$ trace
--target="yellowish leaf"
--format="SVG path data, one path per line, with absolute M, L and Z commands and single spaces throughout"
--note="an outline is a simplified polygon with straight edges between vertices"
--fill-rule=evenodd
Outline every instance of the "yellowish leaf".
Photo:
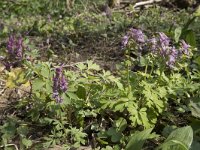
M 6 87 L 10 88 L 14 88 L 22 86 L 21 85 L 29 87 L 30 85 L 30 84 L 25 77 L 24 70 L 21 68 L 14 68 L 9 72 L 7 74 L 7 78 Z

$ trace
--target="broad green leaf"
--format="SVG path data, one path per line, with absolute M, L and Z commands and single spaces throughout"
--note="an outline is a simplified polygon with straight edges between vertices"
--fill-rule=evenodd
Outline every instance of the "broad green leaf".
M 191 150 L 199 150 L 200 146 L 200 143 L 197 141 L 193 141 L 192 145 L 190 149 Z
M 186 39 L 187 43 L 192 46 L 195 47 L 196 47 L 196 37 L 194 31 L 190 30 L 187 31 Z
M 113 127 L 112 127 L 108 129 L 107 134 L 111 136 L 116 133 L 116 129 Z
M 167 150 L 188 150 L 191 146 L 193 139 L 193 131 L 191 127 L 190 126 L 186 126 L 186 127 L 179 128 L 173 131 L 168 137 L 162 145 L 158 147 L 158 149 Z
M 122 137 L 122 133 L 118 132 L 117 132 L 111 136 L 111 141 L 115 143 L 120 141 L 120 140 Z
M 152 131 L 152 128 L 145 130 L 134 134 L 130 139 L 130 140 L 127 145 L 125 149 L 126 150 L 141 150 L 145 141 L 150 138 L 150 135 Z
M 78 97 L 81 99 L 84 99 L 85 101 L 86 97 L 86 90 L 83 86 L 79 86 L 77 92 L 76 92 Z
M 162 132 L 162 135 L 167 138 L 171 132 L 175 130 L 177 127 L 175 126 L 171 126 L 167 125 L 167 127 L 166 125 Z
M 190 123 L 194 133 L 197 134 L 199 134 L 200 132 L 200 120 L 198 118 L 190 117 L 190 122 L 192 123 Z
M 175 42 L 178 42 L 182 32 L 182 28 L 181 27 L 177 27 L 174 32 L 174 36 Z
M 189 107 L 192 113 L 192 116 L 199 118 L 200 118 L 200 97 L 196 97 L 198 98 L 192 98 L 194 99 L 190 101 Z
M 108 135 L 111 136 L 111 140 L 112 142 L 116 142 L 120 141 L 120 140 L 122 137 L 122 133 L 121 132 L 117 132 L 116 128 L 112 127 L 110 128 L 109 129 L 107 132 Z
M 16 122 L 15 118 L 8 118 L 7 122 L 2 126 L 0 126 L 0 130 L 1 128 L 0 132 L 3 133 L 3 137 L 1 138 L 5 137 L 3 138 L 10 138 L 14 136 L 16 132 L 16 128 L 17 130 L 16 126 Z

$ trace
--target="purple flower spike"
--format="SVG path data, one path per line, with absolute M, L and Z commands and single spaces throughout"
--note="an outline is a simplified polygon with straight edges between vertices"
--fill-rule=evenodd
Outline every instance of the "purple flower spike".
M 165 58 L 169 53 L 169 52 L 171 48 L 169 45 L 170 44 L 170 40 L 169 37 L 166 36 L 163 32 L 159 32 L 159 38 L 161 50 L 160 51 L 160 55 Z
M 161 46 L 160 53 L 160 55 L 164 58 L 166 58 L 167 57 L 169 48 L 164 46 Z
M 22 52 L 23 46 L 23 42 L 22 37 L 20 37 L 17 42 L 16 45 L 17 49 L 16 47 L 16 56 L 20 59 L 21 59 L 23 55 Z
M 13 55 L 13 53 L 14 49 L 13 51 L 15 43 L 14 36 L 11 35 L 9 38 L 9 39 L 7 43 L 7 49 L 9 54 L 12 55 Z
M 173 68 L 176 61 L 178 57 L 178 53 L 177 49 L 174 48 L 176 47 L 170 47 L 170 54 L 168 56 L 168 61 L 166 62 L 167 66 L 170 66 L 168 67 Z
M 187 44 L 184 40 L 181 40 L 181 51 L 184 53 L 182 54 L 189 55 L 189 51 L 188 50 L 190 46 L 191 45 Z
M 58 90 L 59 82 L 59 78 L 55 77 L 53 77 L 53 91 L 55 94 Z
M 169 55 L 169 59 L 166 63 L 168 67 L 169 66 L 171 68 L 173 68 L 176 60 L 175 56 L 171 55 Z
M 178 52 L 176 48 L 174 47 L 170 47 L 170 54 L 176 57 L 178 57 Z
M 122 48 L 125 48 L 127 45 L 129 40 L 129 36 L 125 35 L 122 39 Z
M 165 65 L 171 69 L 173 69 L 175 66 L 177 61 L 181 60 L 183 54 L 188 55 L 189 55 L 189 51 L 190 45 L 189 45 L 183 40 L 180 41 L 180 44 L 179 49 L 176 49 L 175 45 L 173 45 L 173 41 L 171 41 L 169 37 L 164 33 L 162 32 L 158 32 L 158 34 L 148 39 L 148 37 L 141 31 L 143 30 L 131 28 L 128 32 L 122 39 L 122 46 L 123 48 L 126 47 L 130 39 L 134 40 L 133 47 L 134 45 L 137 50 L 139 59 L 142 54 L 144 55 L 150 52 L 154 54 L 153 57 L 157 58 L 162 57 L 160 58 L 164 61 Z
M 16 36 L 11 35 L 8 40 L 7 45 L 7 57 L 5 58 L 5 62 L 4 64 L 7 70 L 10 70 L 10 68 L 19 66 L 22 61 L 23 57 L 23 41 L 22 37 L 18 38 L 14 37 Z
M 63 100 L 60 96 L 58 92 L 54 92 L 53 95 L 54 100 L 55 99 L 57 103 L 62 103 Z
M 6 70 L 10 70 L 12 65 L 10 62 L 3 62 L 4 65 Z
M 161 45 L 165 46 L 169 46 L 170 41 L 169 37 L 166 36 L 163 32 L 159 32 L 160 40 Z
M 56 68 L 55 76 L 53 78 L 53 96 L 52 96 L 56 101 L 57 103 L 61 103 L 63 100 L 60 95 L 65 92 L 66 92 L 67 88 L 67 82 L 64 76 L 62 71 L 62 67 L 58 67 L 60 68 Z
M 137 42 L 144 43 L 145 41 L 145 36 L 142 31 L 143 30 L 131 28 L 130 31 L 130 36 Z
M 148 40 L 151 46 L 152 51 L 155 52 L 156 52 L 157 48 L 157 43 L 158 45 L 157 40 L 156 38 L 153 38 Z
M 60 77 L 62 73 L 62 67 L 58 68 L 56 68 L 56 76 L 54 77 L 59 78 L 60 78 Z
M 60 81 L 60 90 L 61 88 L 62 92 L 65 92 L 67 89 L 67 82 L 63 74 Z

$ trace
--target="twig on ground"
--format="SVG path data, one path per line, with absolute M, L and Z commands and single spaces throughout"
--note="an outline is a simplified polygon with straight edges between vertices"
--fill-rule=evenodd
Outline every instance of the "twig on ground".
M 133 8 L 134 10 L 127 13 L 127 15 L 129 14 L 133 14 L 131 13 L 135 12 L 136 8 L 139 7 L 147 5 L 150 6 L 151 4 L 160 2 L 163 0 L 147 0 L 149 1 L 144 1 L 136 3 L 135 4 L 134 6 L 133 4 Z
M 151 4 L 163 1 L 161 0 L 147 0 L 149 1 L 144 1 L 136 3 L 133 7 L 134 8 L 142 6 Z
M 1 145 L 0 148 L 7 147 L 14 146 L 16 150 L 19 150 L 16 144 L 8 144 L 4 145 Z

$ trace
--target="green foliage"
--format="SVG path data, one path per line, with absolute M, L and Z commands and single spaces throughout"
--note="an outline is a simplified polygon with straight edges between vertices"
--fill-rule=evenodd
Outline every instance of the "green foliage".
M 133 149 L 137 150 L 141 150 L 143 145 L 145 141 L 146 140 L 150 138 L 152 138 L 150 134 L 152 131 L 152 129 L 148 129 L 141 132 L 137 133 L 136 133 L 132 136 L 130 140 L 125 149 L 127 150 L 131 150 Z
M 0 128 L 0 148 L 8 149 L 11 143 L 22 149 L 47 149 L 59 145 L 66 149 L 77 149 L 82 146 L 90 145 L 97 149 L 114 149 L 118 150 L 125 149 L 147 149 L 151 144 L 158 149 L 173 149 L 177 150 L 198 149 L 200 144 L 199 135 L 199 114 L 200 64 L 199 52 L 194 48 L 198 46 L 197 24 L 199 15 L 199 8 L 195 14 L 190 15 L 185 11 L 174 12 L 164 8 L 155 7 L 125 16 L 123 13 L 113 11 L 110 20 L 93 8 L 94 1 L 90 0 L 84 2 L 76 0 L 73 8 L 69 10 L 66 6 L 66 0 L 32 0 L 9 1 L 3 0 L 0 4 L 1 15 L 4 21 L 0 35 L 3 43 L 0 44 L 0 54 L 5 55 L 7 51 L 6 42 L 8 34 L 19 33 L 26 37 L 24 44 L 25 49 L 24 54 L 25 58 L 21 63 L 20 67 L 13 67 L 10 71 L 5 71 L 6 89 L 18 91 L 24 91 L 23 95 L 16 98 L 16 102 L 12 107 L 13 112 L 6 112 L 7 117 L 2 122 Z M 143 28 L 148 36 L 156 36 L 156 32 L 166 31 L 172 39 L 170 46 L 179 47 L 180 40 L 185 39 L 191 46 L 188 54 L 177 61 L 173 69 L 167 67 L 166 60 L 153 53 L 146 52 L 141 54 L 133 39 L 126 50 L 121 50 L 124 55 L 122 62 L 117 67 L 115 71 L 110 71 L 103 69 L 96 63 L 95 59 L 69 65 L 65 64 L 66 60 L 62 54 L 67 54 L 75 48 L 79 49 L 79 45 L 86 42 L 87 38 L 98 41 L 102 39 L 116 45 L 117 38 L 122 35 L 128 26 L 136 26 Z M 62 66 L 64 76 L 67 80 L 67 88 L 66 92 L 61 93 L 62 103 L 57 103 L 53 96 L 55 68 Z M 95 5 L 102 4 L 106 1 L 97 1 Z
M 197 118 L 199 118 L 200 116 L 199 117 L 200 107 L 200 98 L 198 97 L 194 97 L 190 102 L 189 106 L 191 111 L 192 115 L 193 116 Z
M 189 126 L 185 127 L 179 128 L 171 132 L 171 133 L 165 141 L 158 149 L 169 150 L 167 149 L 178 150 L 188 150 L 191 146 L 193 139 L 193 131 L 191 127 Z
M 7 146 L 10 142 L 11 139 L 17 135 L 19 136 L 19 142 L 21 149 L 27 149 L 31 147 L 33 143 L 31 142 L 33 141 L 28 138 L 29 129 L 27 125 L 28 124 L 23 124 L 22 122 L 18 121 L 18 118 L 14 118 L 10 117 L 11 118 L 8 118 L 7 122 L 2 126 L 1 127 L 1 143 L 3 147 L 7 148 Z

